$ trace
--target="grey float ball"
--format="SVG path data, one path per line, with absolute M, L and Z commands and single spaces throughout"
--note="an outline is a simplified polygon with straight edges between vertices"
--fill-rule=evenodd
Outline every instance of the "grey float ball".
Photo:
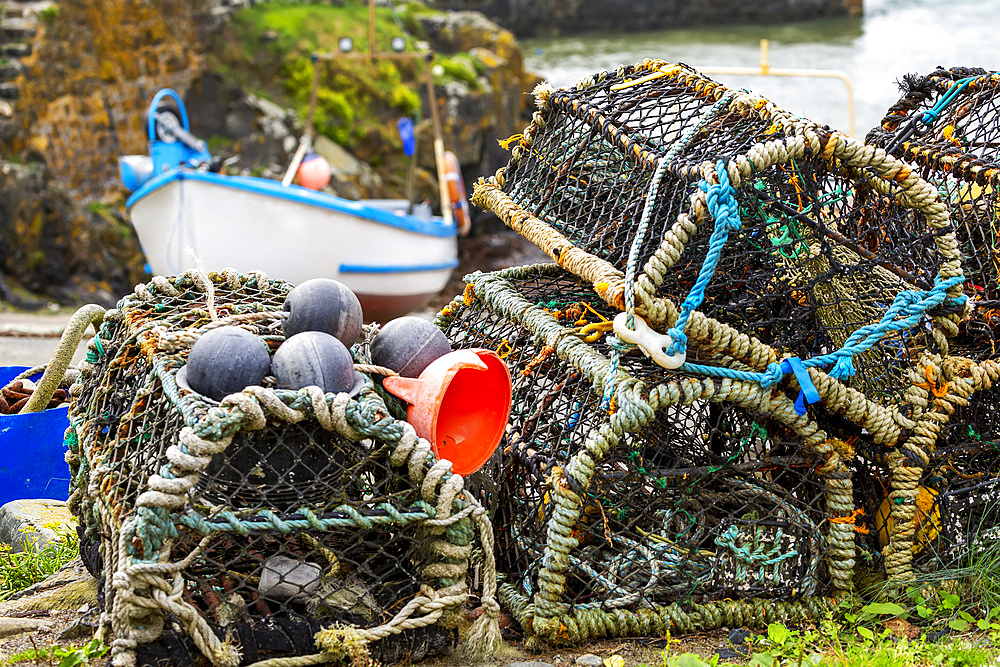
M 222 326 L 208 331 L 197 340 L 192 347 L 187 360 L 186 381 L 193 390 L 218 401 L 230 394 L 239 392 L 248 386 L 259 385 L 270 370 L 270 359 L 268 347 L 262 339 L 247 330 L 232 326 Z
M 306 331 L 287 338 L 276 351 L 271 364 L 272 371 L 279 384 L 294 389 L 315 385 L 323 389 L 324 393 L 337 393 L 349 391 L 354 383 L 355 377 L 352 358 L 346 347 L 335 336 L 319 331 Z
M 305 281 L 291 290 L 287 296 L 282 309 L 290 314 L 283 324 L 283 331 L 286 339 L 306 331 L 320 331 L 332 335 L 349 347 L 359 340 L 362 332 L 363 314 L 360 302 L 355 294 L 345 285 L 332 279 L 318 278 Z
M 431 322 L 415 316 L 406 316 L 392 320 L 382 327 L 371 343 L 371 356 L 373 364 L 387 367 L 406 377 L 417 377 L 433 361 L 451 351 L 450 344 L 443 332 Z

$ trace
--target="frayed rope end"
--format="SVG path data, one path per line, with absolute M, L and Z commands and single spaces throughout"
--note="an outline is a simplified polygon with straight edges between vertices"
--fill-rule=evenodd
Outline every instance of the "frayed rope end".
M 482 601 L 483 613 L 473 623 L 465 643 L 464 654 L 471 660 L 481 660 L 496 654 L 502 646 L 503 642 L 499 625 L 500 604 L 492 597 L 484 597 Z

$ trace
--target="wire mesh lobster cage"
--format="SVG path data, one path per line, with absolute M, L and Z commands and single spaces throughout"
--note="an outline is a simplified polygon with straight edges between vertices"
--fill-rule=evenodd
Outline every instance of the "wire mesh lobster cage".
M 828 596 L 849 588 L 854 562 L 855 513 L 849 469 L 850 446 L 824 433 L 813 420 L 794 411 L 794 396 L 738 380 L 705 378 L 682 370 L 665 370 L 636 352 L 623 353 L 615 369 L 610 324 L 615 314 L 589 283 L 553 264 L 471 274 L 465 294 L 441 311 L 438 321 L 454 347 L 487 347 L 500 353 L 513 376 L 513 403 L 507 433 L 478 491 L 487 495 L 498 534 L 499 569 L 508 575 L 500 596 L 535 642 L 577 643 L 592 637 L 634 635 L 766 623 L 776 618 L 802 619 L 826 610 Z M 618 377 L 611 406 L 603 406 L 604 383 L 611 373 Z
M 205 331 L 223 324 L 243 326 L 262 338 L 272 350 L 282 343 L 280 310 L 291 285 L 257 274 L 190 274 L 141 285 L 107 314 L 88 354 L 88 366 L 75 389 L 68 438 L 72 476 L 70 504 L 84 528 L 89 565 L 104 581 L 103 637 L 112 647 L 113 664 L 253 664 L 280 656 L 327 661 L 345 657 L 389 663 L 441 653 L 455 643 L 460 605 L 469 598 L 466 577 L 477 526 L 490 539 L 483 510 L 464 492 L 462 477 L 450 473 L 450 463 L 437 460 L 409 424 L 394 419 L 368 379 L 358 395 L 324 394 L 317 386 L 295 391 L 276 389 L 270 379 L 217 402 L 192 391 L 176 378 L 191 345 Z M 486 548 L 486 568 L 491 571 L 492 549 Z
M 682 64 L 648 61 L 592 77 L 571 89 L 537 88 L 538 111 L 523 135 L 512 138 L 510 164 L 476 185 L 474 202 L 489 209 L 568 270 L 592 284 L 605 302 L 669 336 L 662 348 L 675 365 L 698 355 L 703 375 L 744 373 L 771 387 L 787 374 L 808 385 L 805 399 L 854 421 L 884 444 L 899 438 L 895 408 L 909 387 L 911 361 L 927 349 L 938 351 L 945 335 L 953 335 L 964 311 L 961 260 L 947 211 L 934 188 L 903 163 L 845 135 L 793 116 L 755 94 L 730 90 Z
M 937 184 L 920 176 L 916 167 L 879 149 L 786 112 L 757 94 L 728 89 L 684 65 L 649 60 L 590 78 L 569 89 L 536 88 L 538 110 L 523 134 L 510 139 L 511 161 L 491 178 L 477 182 L 473 199 L 590 285 L 616 313 L 610 358 L 613 368 L 635 344 L 660 365 L 708 382 L 735 381 L 768 391 L 797 393 L 795 411 L 857 455 L 850 465 L 863 484 L 854 502 L 865 515 L 864 553 L 894 576 L 912 576 L 912 543 L 918 481 L 944 425 L 993 370 L 955 361 L 949 348 L 969 310 L 961 252 L 950 209 Z M 877 540 L 876 517 L 887 498 L 894 528 L 886 545 Z M 616 394 L 616 373 L 605 376 L 603 406 Z

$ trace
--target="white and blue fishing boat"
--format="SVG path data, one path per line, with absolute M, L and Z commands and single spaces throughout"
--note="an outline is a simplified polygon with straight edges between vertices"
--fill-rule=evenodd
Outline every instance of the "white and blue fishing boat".
M 429 204 L 410 205 L 408 200 L 348 200 L 293 184 L 287 175 L 284 181 L 219 173 L 219 163 L 211 157 L 204 142 L 191 134 L 187 113 L 180 96 L 174 90 L 162 89 L 151 100 L 147 121 L 150 155 L 121 157 L 122 182 L 132 193 L 125 204 L 153 275 L 175 275 L 198 266 L 208 271 L 230 267 L 240 272 L 262 271 L 270 277 L 296 284 L 312 278 L 333 278 L 350 287 L 361 300 L 366 320 L 383 322 L 421 307 L 444 288 L 457 262 L 456 225 L 448 205 L 444 218 L 432 215 Z M 171 97 L 177 108 L 165 112 L 160 104 Z

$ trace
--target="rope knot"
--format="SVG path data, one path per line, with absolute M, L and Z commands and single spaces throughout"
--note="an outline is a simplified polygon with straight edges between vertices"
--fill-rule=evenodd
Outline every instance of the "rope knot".
M 819 394 L 813 383 L 806 367 L 798 357 L 788 357 L 778 362 L 772 362 L 760 376 L 759 383 L 765 389 L 772 387 L 788 373 L 793 373 L 800 387 L 800 391 L 795 403 L 795 411 L 800 416 L 806 414 L 806 405 L 816 403 L 820 398 Z
M 481 599 L 481 605 L 483 608 L 485 613 L 498 616 L 501 609 L 499 602 L 491 597 Z
M 771 362 L 761 376 L 760 384 L 763 388 L 767 389 L 773 386 L 782 380 L 785 375 L 780 362 Z
M 664 349 L 664 353 L 669 356 L 685 352 L 687 348 L 687 337 L 683 330 L 677 327 L 673 327 L 667 331 L 667 335 L 671 337 L 672 343 Z

